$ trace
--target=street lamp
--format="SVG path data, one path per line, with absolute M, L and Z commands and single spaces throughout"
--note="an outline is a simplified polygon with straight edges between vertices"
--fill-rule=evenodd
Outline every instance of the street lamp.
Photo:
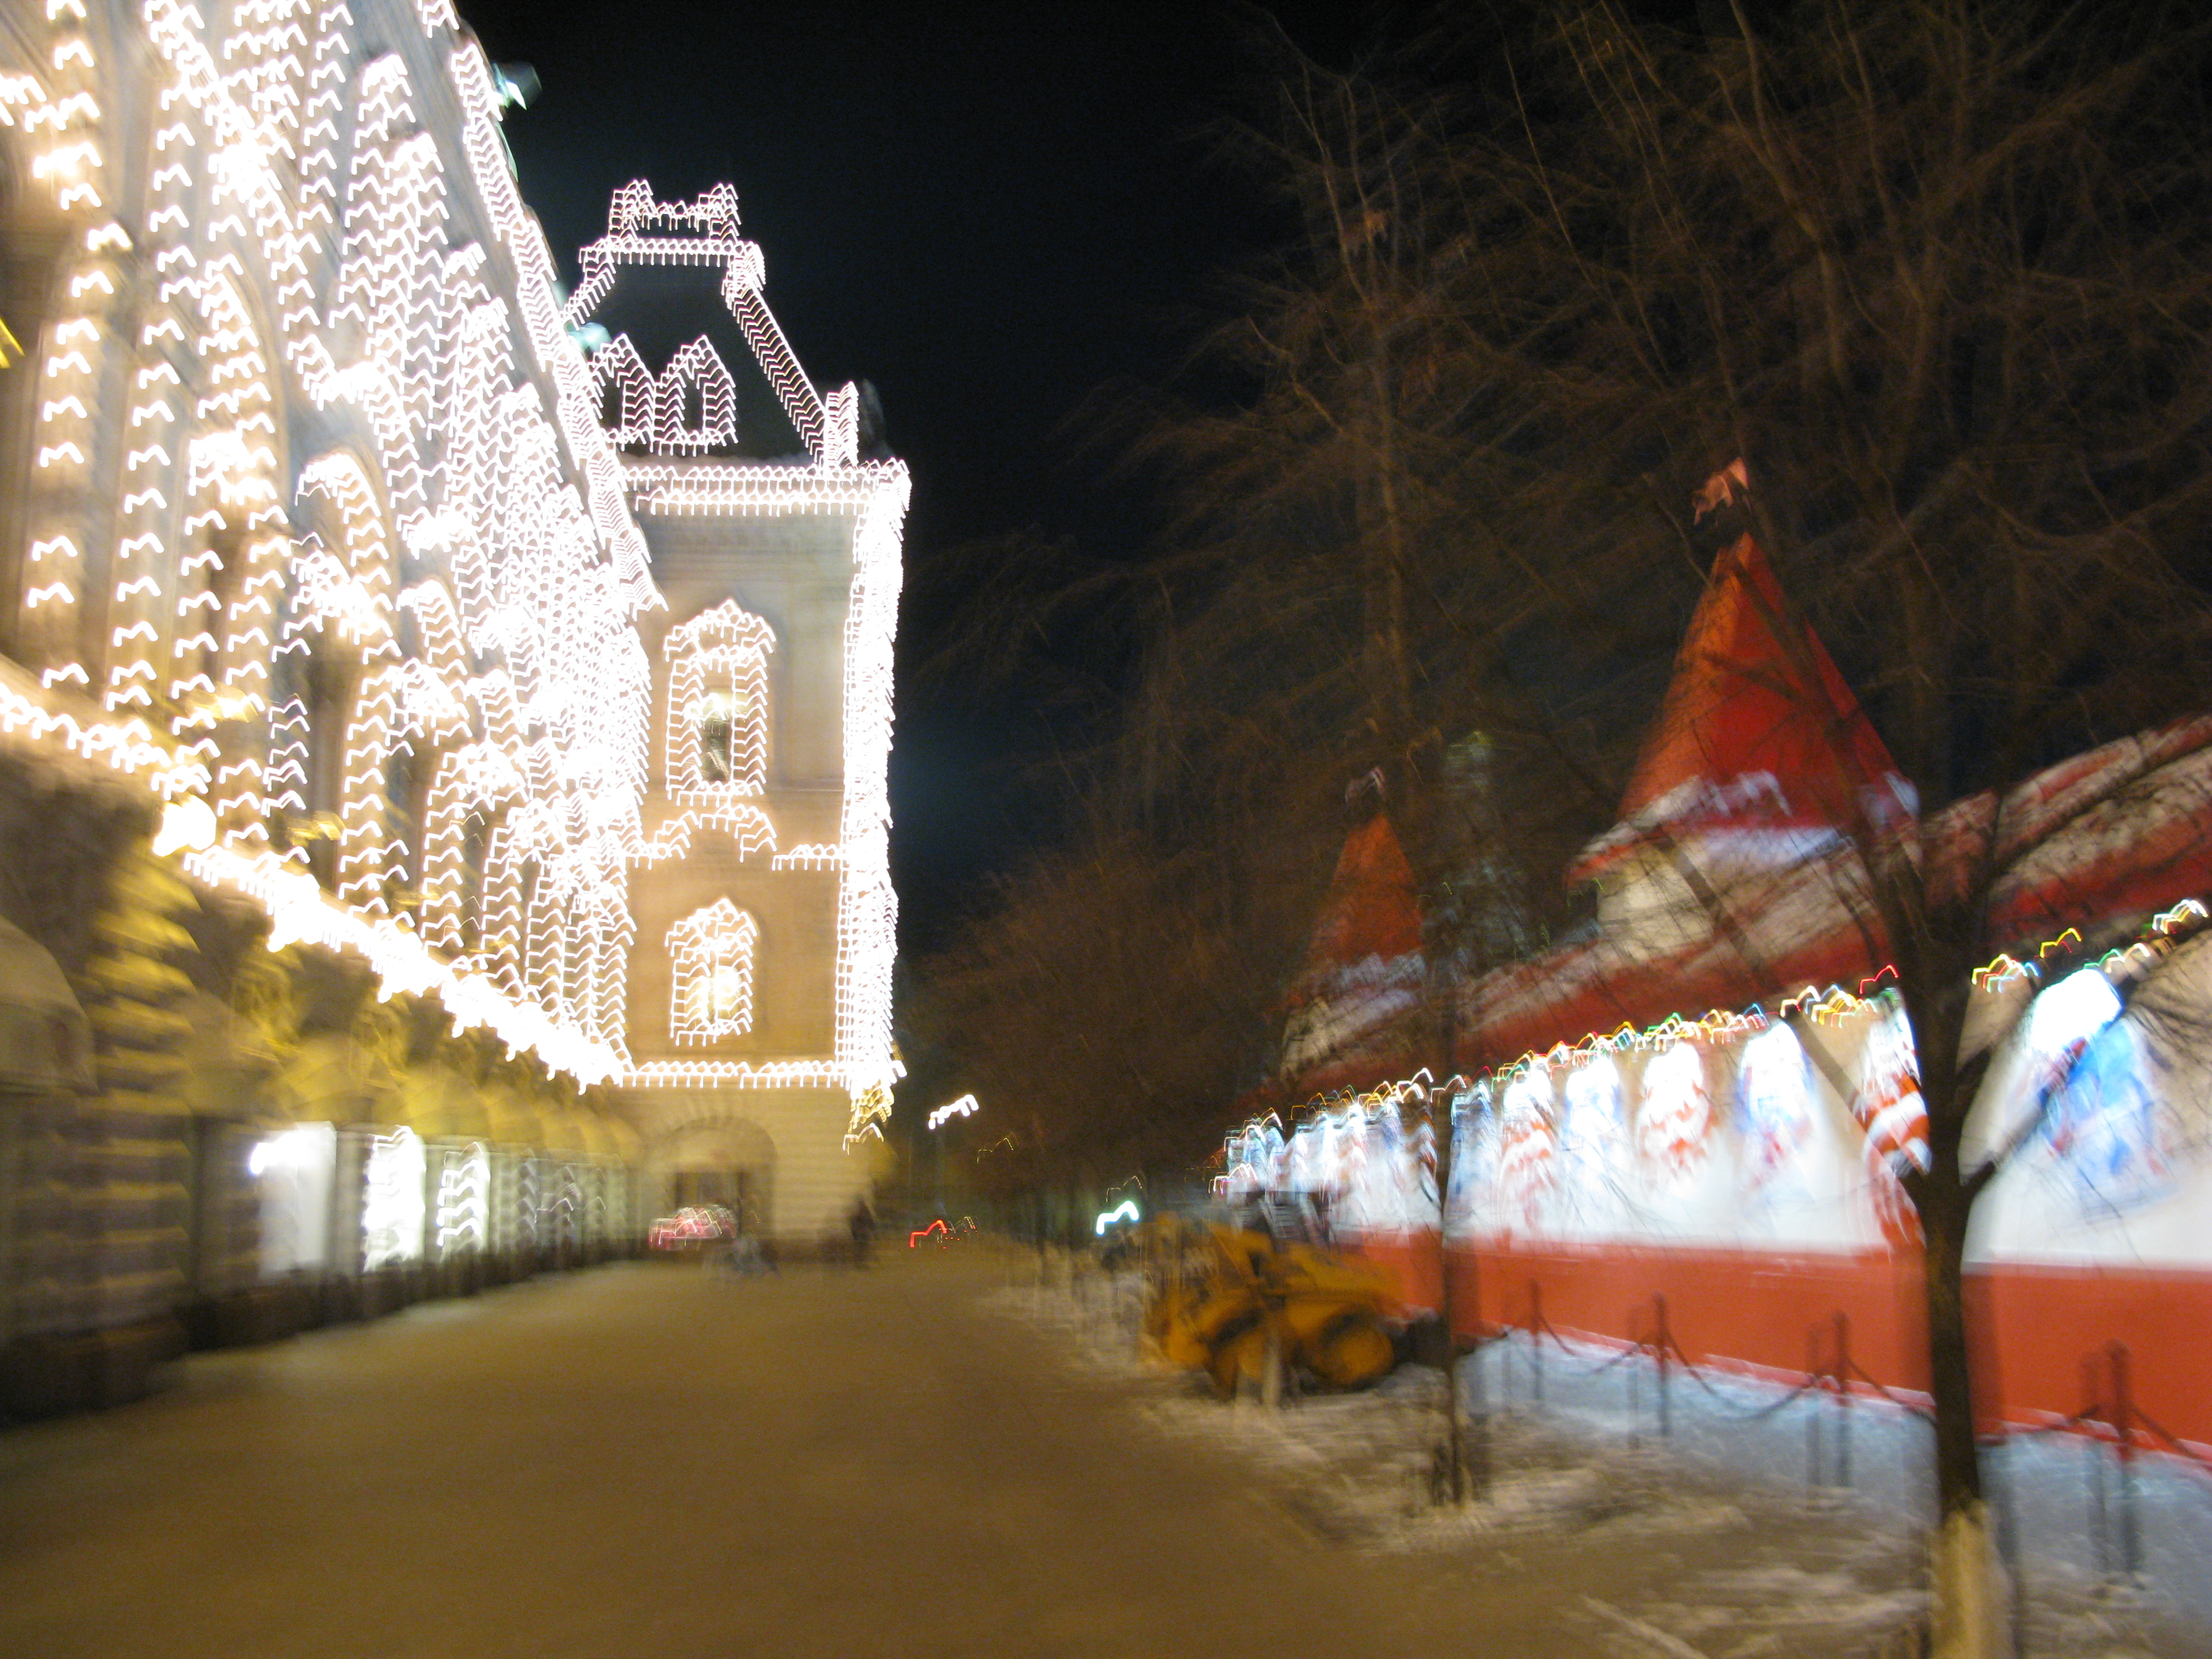
M 955 1117 L 973 1115 L 980 1107 L 973 1093 L 968 1093 L 953 1101 L 933 1110 L 927 1119 L 927 1127 L 933 1132 Z
M 927 1129 L 935 1134 L 952 1121 L 972 1115 L 979 1109 L 979 1103 L 971 1091 L 933 1110 L 926 1120 Z M 945 1206 L 943 1185 L 945 1141 L 939 1133 L 937 1139 L 936 1166 L 936 1200 L 938 1209 L 941 1216 Z

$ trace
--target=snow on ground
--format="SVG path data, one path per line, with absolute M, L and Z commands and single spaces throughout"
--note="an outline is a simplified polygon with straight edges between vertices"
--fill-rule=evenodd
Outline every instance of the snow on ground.
M 1121 1382 L 1135 1410 L 1164 1436 L 1231 1449 L 1310 1534 L 1347 1550 L 1431 1553 L 1474 1575 L 1538 1573 L 1563 1553 L 1623 1589 L 1616 1597 L 1563 1596 L 1561 1619 L 1587 1632 L 1589 1652 L 1626 1659 L 1903 1659 L 1923 1650 L 1925 1429 L 1905 1411 L 1856 1401 L 1844 1422 L 1832 1399 L 1782 1400 L 1785 1391 L 1763 1381 L 1674 1373 L 1668 1390 L 1668 1433 L 1659 1434 L 1657 1377 L 1640 1358 L 1549 1346 L 1540 1357 L 1520 1338 L 1462 1363 L 1470 1444 L 1487 1447 L 1487 1485 L 1465 1506 L 1437 1504 L 1443 1385 L 1436 1372 L 1408 1367 L 1361 1395 L 1304 1396 L 1272 1412 L 1251 1399 L 1218 1403 L 1200 1378 L 1166 1371 L 1138 1355 L 1138 1281 L 1081 1273 L 1039 1287 L 1035 1267 L 1015 1260 L 988 1304 L 1060 1336 L 1071 1362 Z M 2138 1482 L 2143 1583 L 2119 1586 L 2098 1569 L 2084 1443 L 2057 1437 L 2009 1446 L 1991 1464 L 2026 1560 L 2016 1626 L 2022 1659 L 2212 1659 L 2212 1482 L 2150 1470 Z M 2116 1540 L 2117 1498 L 2108 1490 L 2107 1534 Z

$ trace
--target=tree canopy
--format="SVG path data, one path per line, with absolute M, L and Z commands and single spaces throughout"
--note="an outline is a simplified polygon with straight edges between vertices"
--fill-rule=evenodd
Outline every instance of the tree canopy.
M 1266 1036 L 1342 830 L 1346 786 L 1376 776 L 1420 880 L 1435 957 L 1465 972 L 1572 923 L 1558 875 L 1579 842 L 1609 822 L 1716 544 L 1693 520 L 1698 487 L 1740 458 L 1751 480 L 1747 524 L 1778 576 L 1781 638 L 1826 642 L 1928 814 L 2006 791 L 2049 762 L 2194 708 L 2206 665 L 2207 351 L 2212 301 L 2201 27 L 2158 9 L 1810 1 L 1680 32 L 1606 3 L 1473 22 L 1339 75 L 1274 47 L 1269 108 L 1231 129 L 1224 148 L 1285 206 L 1285 245 L 1226 284 L 1226 305 L 1182 383 L 1101 399 L 1135 487 L 1170 503 L 1159 545 L 1001 617 L 1001 640 L 1071 614 L 1136 641 L 1125 700 L 1103 741 L 1066 764 L 1076 832 L 1014 877 L 923 982 L 925 1022 L 966 1059 L 1003 1070 L 1062 1148 L 1203 1147 L 1232 1099 L 1264 1072 Z M 1932 1010 L 1992 946 L 1982 922 L 2004 837 L 1991 828 L 1978 866 L 1933 896 L 1910 847 L 1861 823 L 1869 906 Z M 1473 737 L 1486 755 L 1479 799 L 1452 783 L 1446 755 Z M 1045 963 L 1076 1026 L 1036 1019 Z

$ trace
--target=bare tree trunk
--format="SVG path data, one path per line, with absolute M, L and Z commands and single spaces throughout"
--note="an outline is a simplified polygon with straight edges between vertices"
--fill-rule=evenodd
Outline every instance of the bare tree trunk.
M 1428 977 L 1430 994 L 1438 1014 L 1439 1054 L 1430 1115 L 1437 1136 L 1437 1239 L 1444 1429 L 1444 1455 L 1449 1462 L 1448 1488 L 1451 1502 L 1458 1505 L 1470 1494 L 1479 1498 L 1487 1495 L 1491 1464 L 1486 1413 L 1478 1412 L 1470 1423 L 1462 1411 L 1457 1370 L 1456 1314 L 1462 1305 L 1476 1309 L 1479 1325 L 1479 1285 L 1472 1261 L 1464 1273 L 1456 1269 L 1449 1237 L 1449 1193 L 1456 1151 L 1454 1082 L 1456 1077 L 1457 998 L 1449 975 L 1432 969 Z M 1435 1104 L 1440 1091 L 1443 1108 L 1439 1121 Z
M 1930 1543 L 1933 1659 L 1995 1659 L 2011 1651 L 2007 1589 L 1983 1491 L 1978 1440 L 1970 1330 L 1964 1294 L 1964 1259 L 1974 1191 L 1960 1169 L 1960 1146 L 1965 1109 L 1954 1099 L 1929 1100 L 1931 1159 L 1914 1198 L 1923 1236 L 1923 1285 L 1935 1445 L 1936 1524 Z
M 1939 1164 L 1929 1170 L 1919 1209 L 1924 1239 L 1923 1274 L 1936 1458 L 1935 1469 L 1939 1513 L 1948 1516 L 1980 1503 L 1983 1496 L 1978 1450 L 1968 1331 L 1963 1295 L 1963 1262 L 1967 1212 L 1966 1194 L 1953 1159 L 1948 1170 Z
M 1437 1246 L 1439 1276 L 1440 1363 L 1443 1382 L 1444 1454 L 1448 1468 L 1443 1490 L 1455 1506 L 1466 1500 L 1467 1449 L 1463 1441 L 1455 1358 L 1455 1278 L 1449 1239 L 1449 1182 L 1455 1149 L 1450 1080 L 1455 1071 L 1455 995 L 1448 977 L 1438 965 L 1431 965 L 1425 976 L 1428 995 L 1438 1018 L 1439 1056 L 1430 1103 L 1431 1122 L 1437 1143 Z M 1440 1122 L 1435 1107 L 1440 1091 L 1444 1108 Z

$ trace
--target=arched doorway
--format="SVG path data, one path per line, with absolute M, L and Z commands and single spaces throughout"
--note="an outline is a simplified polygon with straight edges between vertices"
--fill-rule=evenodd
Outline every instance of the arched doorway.
M 662 1133 L 649 1145 L 646 1178 L 659 1194 L 658 1214 L 672 1214 L 685 1206 L 720 1205 L 733 1212 L 742 1233 L 759 1238 L 774 1234 L 776 1152 L 772 1139 L 759 1126 L 747 1121 L 695 1122 Z

